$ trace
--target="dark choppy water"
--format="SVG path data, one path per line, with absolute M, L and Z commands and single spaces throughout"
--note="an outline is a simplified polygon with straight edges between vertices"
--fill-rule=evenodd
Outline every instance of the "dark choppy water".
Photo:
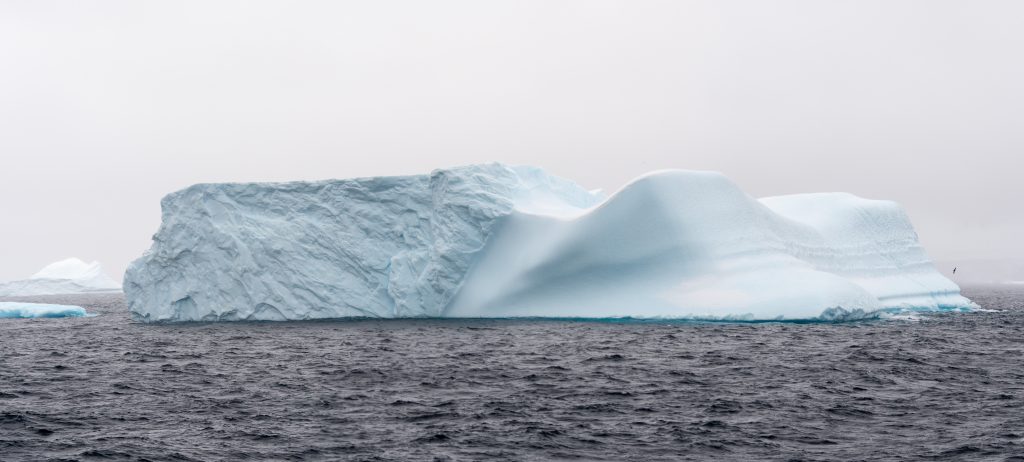
M 75 319 L 0 320 L 0 460 L 556 460 L 805 459 L 905 460 L 909 459 L 1024 460 L 1024 286 L 967 288 L 966 294 L 984 306 L 1005 312 L 931 315 L 919 322 L 879 321 L 838 324 L 595 323 L 551 321 L 386 321 L 146 325 L 130 323 L 121 296 L 42 297 L 35 301 L 78 303 L 101 316 Z

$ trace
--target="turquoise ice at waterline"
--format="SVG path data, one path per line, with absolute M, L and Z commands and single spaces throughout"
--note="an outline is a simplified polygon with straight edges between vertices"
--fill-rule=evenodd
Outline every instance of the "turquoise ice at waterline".
M 49 318 L 72 317 L 82 317 L 87 315 L 86 310 L 82 307 L 70 305 L 12 302 L 0 302 L 0 318 Z

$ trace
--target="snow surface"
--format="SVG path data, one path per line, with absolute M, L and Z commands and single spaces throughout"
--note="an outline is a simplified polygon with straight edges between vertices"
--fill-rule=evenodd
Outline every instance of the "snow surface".
M 134 319 L 146 321 L 231 320 L 280 320 L 349 317 L 617 317 L 757 320 L 848 319 L 894 310 L 971 309 L 974 305 L 959 294 L 959 287 L 935 271 L 903 210 L 893 202 L 868 200 L 841 193 L 793 195 L 755 200 L 718 173 L 674 170 L 655 172 L 638 178 L 609 198 L 535 168 L 489 164 L 438 170 L 429 175 L 267 184 L 201 184 L 169 195 L 163 199 L 163 221 L 150 250 L 126 271 L 124 289 Z
M 69 305 L 42 304 L 34 303 L 8 302 L 0 302 L 0 318 L 45 318 L 68 317 L 79 317 L 86 316 L 86 312 L 82 307 Z
M 105 274 L 99 262 L 86 263 L 78 258 L 69 258 L 48 265 L 28 279 L 4 283 L 0 283 L 0 296 L 26 296 L 107 292 L 118 292 L 122 289 L 117 282 Z

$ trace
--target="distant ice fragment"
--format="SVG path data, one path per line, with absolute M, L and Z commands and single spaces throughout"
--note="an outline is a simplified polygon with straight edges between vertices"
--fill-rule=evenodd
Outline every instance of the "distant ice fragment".
M 69 258 L 48 265 L 28 279 L 8 282 L 0 284 L 0 296 L 29 296 L 63 294 L 96 293 L 121 292 L 120 284 L 107 275 L 98 262 L 86 263 L 78 258 Z
M 806 194 L 754 200 L 719 173 L 675 170 L 654 172 L 640 177 L 609 197 L 535 168 L 489 164 L 437 170 L 428 175 L 305 182 L 196 185 L 164 197 L 162 224 L 149 251 L 129 266 L 123 286 L 133 319 L 146 321 L 284 320 L 350 317 L 479 317 L 660 318 L 759 320 L 844 320 L 903 310 L 969 309 L 975 305 L 960 295 L 958 286 L 935 271 L 903 210 L 894 202 L 869 200 L 842 193 Z
M 81 317 L 87 314 L 84 308 L 78 306 L 49 304 L 10 302 L 0 302 L 0 318 L 47 318 L 70 317 Z

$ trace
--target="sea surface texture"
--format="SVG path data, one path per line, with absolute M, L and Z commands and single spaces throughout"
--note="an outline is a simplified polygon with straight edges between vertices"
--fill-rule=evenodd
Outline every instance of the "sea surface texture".
M 0 460 L 177 460 L 707 460 L 1024 460 L 1024 286 L 965 287 L 964 294 L 991 312 L 925 314 L 916 320 L 884 320 L 832 323 L 577 322 L 548 320 L 375 320 L 273 323 L 196 323 L 156 325 L 131 322 L 122 295 L 47 296 L 19 300 L 78 305 L 99 316 L 55 319 L 0 319 Z

